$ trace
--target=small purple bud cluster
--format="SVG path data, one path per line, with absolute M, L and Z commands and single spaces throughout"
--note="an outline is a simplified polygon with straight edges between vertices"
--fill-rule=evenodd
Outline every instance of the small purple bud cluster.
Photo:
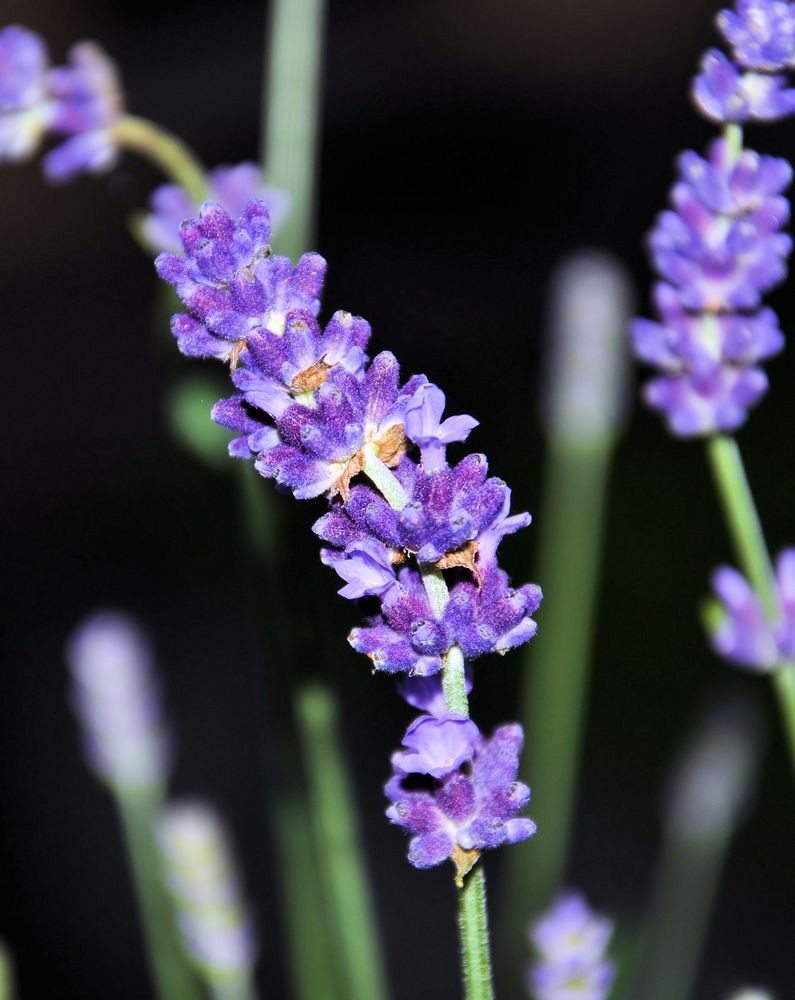
M 757 671 L 770 671 L 783 662 L 795 660 L 795 548 L 782 550 L 776 561 L 775 574 L 775 588 L 776 614 L 772 621 L 766 613 L 761 599 L 740 573 L 729 567 L 722 567 L 713 574 L 712 584 L 724 612 L 723 619 L 712 634 L 712 642 L 716 652 L 738 665 Z
M 552 906 L 530 929 L 530 938 L 539 955 L 528 973 L 528 991 L 535 1000 L 599 1000 L 605 1000 L 611 988 L 615 973 L 614 964 L 604 956 L 612 933 L 612 924 L 610 920 L 591 911 L 583 897 L 577 893 L 566 893 L 557 899 Z
M 495 556 L 502 537 L 530 524 L 529 514 L 510 515 L 510 490 L 502 480 L 489 476 L 485 456 L 472 453 L 453 466 L 447 463 L 446 447 L 465 439 L 478 422 L 468 415 L 443 418 L 445 396 L 421 374 L 402 382 L 396 357 L 386 351 L 368 360 L 369 324 L 362 318 L 338 311 L 324 327 L 317 319 L 326 265 L 316 253 L 305 253 L 296 265 L 272 252 L 269 212 L 261 201 L 251 200 L 236 220 L 216 202 L 204 203 L 198 216 L 178 227 L 183 254 L 162 253 L 155 263 L 160 276 L 174 285 L 187 310 L 173 317 L 172 328 L 183 354 L 228 361 L 235 394 L 213 407 L 213 420 L 237 433 L 229 448 L 233 457 L 254 460 L 258 471 L 302 499 L 327 495 L 331 508 L 313 526 L 325 544 L 321 559 L 343 578 L 342 597 L 377 601 L 380 609 L 348 636 L 352 647 L 368 655 L 376 671 L 409 675 L 401 690 L 410 703 L 426 711 L 408 729 L 388 783 L 389 817 L 412 833 L 410 861 L 423 868 L 452 857 L 461 876 L 475 862 L 479 850 L 531 836 L 535 825 L 516 816 L 529 799 L 529 789 L 516 781 L 522 734 L 519 725 L 502 726 L 487 741 L 468 718 L 447 709 L 440 676 L 449 663 L 506 651 L 529 640 L 537 629 L 532 617 L 542 598 L 534 584 L 512 589 Z M 357 481 L 364 473 L 371 485 Z
M 89 41 L 79 42 L 71 48 L 67 66 L 51 67 L 46 47 L 40 36 L 20 26 L 11 25 L 0 31 L 0 161 L 21 161 L 33 155 L 47 131 L 67 139 L 44 157 L 44 170 L 49 179 L 58 181 L 67 180 L 82 172 L 99 172 L 114 166 L 118 149 L 113 137 L 113 127 L 123 112 L 121 89 L 115 65 L 98 45 Z
M 262 168 L 258 163 L 246 162 L 233 166 L 221 165 L 209 171 L 206 178 L 208 197 L 219 204 L 233 217 L 238 217 L 251 199 L 262 200 L 268 207 L 273 228 L 277 232 L 289 211 L 289 199 L 286 193 L 264 185 Z M 147 243 L 157 252 L 180 252 L 179 228 L 182 221 L 196 216 L 200 207 L 185 189 L 175 184 L 165 184 L 155 189 L 150 198 L 148 212 L 142 222 L 141 231 Z
M 733 62 L 717 50 L 708 51 L 692 90 L 696 106 L 703 115 L 726 126 L 725 137 L 712 142 L 705 159 L 688 150 L 678 160 L 679 176 L 671 192 L 671 209 L 660 214 L 647 242 L 652 262 L 662 281 L 653 289 L 658 322 L 637 319 L 631 333 L 637 358 L 661 371 L 645 388 L 645 401 L 664 415 L 671 431 L 679 436 L 697 436 L 732 431 L 745 421 L 748 409 L 765 394 L 769 382 L 759 363 L 782 350 L 784 339 L 773 311 L 761 306 L 761 296 L 784 279 L 793 241 L 780 230 L 789 221 L 789 204 L 783 193 L 793 177 L 789 162 L 742 148 L 741 121 L 772 121 L 795 112 L 795 89 L 785 89 L 783 71 L 794 66 L 795 9 L 779 0 L 738 0 L 734 11 L 722 10 L 717 23 L 732 49 Z

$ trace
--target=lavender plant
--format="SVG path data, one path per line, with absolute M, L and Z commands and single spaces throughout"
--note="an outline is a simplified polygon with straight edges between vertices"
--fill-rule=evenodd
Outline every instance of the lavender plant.
M 782 349 L 784 341 L 774 311 L 762 305 L 762 295 L 785 278 L 792 240 L 781 231 L 789 218 L 789 204 L 783 193 L 792 179 L 792 168 L 785 160 L 757 153 L 743 145 L 744 124 L 777 121 L 795 112 L 795 89 L 788 87 L 788 72 L 795 67 L 795 9 L 780 0 L 738 0 L 734 8 L 719 12 L 716 23 L 732 55 L 711 48 L 704 56 L 690 93 L 696 108 L 705 118 L 722 126 L 722 136 L 712 142 L 704 158 L 689 150 L 678 159 L 678 178 L 671 192 L 671 209 L 661 214 L 648 238 L 650 257 L 661 280 L 653 290 L 658 320 L 637 319 L 631 334 L 638 358 L 659 370 L 643 391 L 647 403 L 662 414 L 671 432 L 680 437 L 704 437 L 722 507 L 742 566 L 769 621 L 786 621 L 785 596 L 774 586 L 774 573 L 737 444 L 730 435 L 746 421 L 748 411 L 766 392 L 769 384 L 761 363 Z M 774 683 L 793 761 L 795 765 L 795 671 L 787 645 L 770 644 L 763 630 L 750 628 L 748 596 L 739 577 L 723 571 L 716 578 L 716 587 L 730 614 L 715 636 L 716 649 L 735 659 L 769 671 Z M 760 645 L 754 654 L 746 651 L 755 641 Z

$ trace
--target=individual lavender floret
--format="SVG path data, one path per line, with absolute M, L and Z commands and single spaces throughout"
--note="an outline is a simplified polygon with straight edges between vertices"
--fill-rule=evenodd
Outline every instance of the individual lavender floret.
M 12 25 L 0 31 L 0 162 L 25 160 L 36 150 L 48 127 L 51 111 L 46 82 L 48 58 L 44 43 L 38 35 L 20 26 Z
M 718 653 L 736 664 L 760 671 L 770 670 L 783 660 L 795 659 L 795 548 L 781 551 L 776 561 L 775 590 L 777 613 L 775 621 L 771 622 L 766 614 L 760 599 L 740 573 L 729 567 L 723 567 L 715 572 L 712 579 L 713 587 L 723 607 L 724 618 L 712 634 L 713 646 Z
M 782 0 L 737 0 L 734 10 L 724 9 L 717 15 L 716 24 L 731 48 L 734 61 L 743 68 L 768 72 L 776 72 L 792 66 L 795 61 L 795 15 L 791 4 Z
M 400 694 L 410 705 L 436 717 L 444 716 L 448 713 L 443 687 L 441 674 L 436 674 L 428 677 L 414 676 L 408 676 L 402 679 L 397 685 L 397 689 Z M 473 685 L 471 665 L 465 664 L 465 693 L 470 694 Z
M 69 53 L 69 66 L 53 68 L 48 75 L 48 88 L 53 100 L 53 109 L 50 127 L 54 131 L 71 137 L 46 156 L 44 162 L 45 174 L 52 180 L 67 180 L 82 172 L 101 172 L 113 166 L 117 160 L 118 148 L 113 136 L 113 127 L 124 111 L 119 77 L 114 63 L 96 43 L 85 41 L 72 46 Z
M 66 649 L 66 658 L 71 671 L 73 684 L 71 694 L 74 709 L 83 727 L 85 753 L 94 770 L 113 787 L 122 791 L 150 788 L 162 783 L 169 768 L 169 742 L 161 714 L 159 694 L 153 674 L 153 657 L 149 643 L 135 620 L 121 612 L 100 611 L 87 618 L 71 636 Z
M 445 405 L 445 395 L 436 385 L 429 384 L 420 388 L 406 411 L 405 428 L 407 437 L 421 448 L 422 462 L 423 468 L 429 472 L 442 468 L 446 465 L 445 451 L 448 444 L 465 441 L 471 431 L 480 423 L 469 415 L 460 415 L 441 420 Z
M 611 920 L 593 912 L 579 893 L 567 892 L 560 896 L 551 907 L 530 929 L 530 939 L 540 955 L 528 973 L 528 989 L 535 1000 L 604 1000 L 611 988 L 615 972 L 613 963 L 604 957 L 613 929 Z
M 404 455 L 396 469 L 396 475 L 409 499 L 400 511 L 395 511 L 378 492 L 367 486 L 354 486 L 347 502 L 336 506 L 316 523 L 313 530 L 325 540 L 337 544 L 344 539 L 372 534 L 394 550 L 415 555 L 419 563 L 433 563 L 444 569 L 461 564 L 480 574 L 487 564 L 494 562 L 497 545 L 503 536 L 528 525 L 531 519 L 526 513 L 509 517 L 510 490 L 500 478 L 487 479 L 488 465 L 484 455 L 474 454 L 466 457 L 454 467 L 444 466 L 430 472 Z
M 709 49 L 702 59 L 700 74 L 694 79 L 692 90 L 693 100 L 697 108 L 706 118 L 719 123 L 744 123 L 750 121 L 762 122 L 779 120 L 795 112 L 795 89 L 786 87 L 787 79 L 784 75 L 766 75 L 753 72 L 741 73 L 719 49 Z
M 234 218 L 239 218 L 250 200 L 257 199 L 267 205 L 273 230 L 277 232 L 289 211 L 289 198 L 286 193 L 265 184 L 261 165 L 251 162 L 245 162 L 237 165 L 221 165 L 208 172 L 206 180 L 209 198 L 217 203 Z M 185 189 L 175 184 L 168 184 L 157 187 L 149 199 L 150 211 L 142 221 L 142 233 L 150 245 L 157 251 L 180 252 L 179 230 L 182 222 L 196 216 L 200 208 Z
M 397 769 L 384 788 L 391 804 L 386 813 L 390 820 L 412 834 L 408 855 L 410 863 L 419 868 L 434 867 L 449 858 L 455 862 L 460 878 L 476 862 L 479 851 L 526 839 L 536 831 L 532 820 L 517 817 L 529 800 L 530 790 L 517 780 L 518 761 L 523 741 L 522 729 L 517 723 L 498 727 L 489 741 L 480 736 L 474 743 L 474 755 L 470 764 L 450 774 L 431 788 L 404 787 L 405 773 Z
M 198 218 L 183 222 L 179 232 L 184 255 L 160 254 L 155 263 L 160 276 L 174 286 L 190 313 L 173 316 L 172 330 L 183 353 L 191 356 L 227 359 L 235 346 L 239 354 L 251 334 L 284 335 L 287 315 L 293 309 L 306 308 L 312 316 L 317 315 L 326 262 L 316 253 L 304 254 L 294 268 L 286 257 L 274 256 L 270 248 L 271 225 L 267 208 L 262 202 L 251 200 L 236 222 L 218 203 L 204 202 Z
M 224 829 L 214 811 L 201 803 L 182 803 L 168 807 L 159 823 L 158 836 L 163 856 L 166 880 L 175 904 L 178 922 L 187 954 L 210 983 L 247 982 L 251 976 L 257 952 L 252 921 L 247 911 Z
M 321 558 L 324 564 L 332 566 L 347 585 L 338 591 L 339 595 L 348 599 L 357 599 L 367 596 L 380 596 L 397 583 L 393 561 L 389 549 L 376 539 L 364 538 L 348 545 L 343 552 L 327 549 L 321 550 Z
M 410 724 L 401 742 L 407 751 L 396 751 L 391 758 L 393 770 L 405 774 L 428 774 L 437 779 L 443 779 L 473 757 L 476 744 L 480 737 L 478 727 L 466 716 L 451 713 L 441 716 L 421 715 Z
M 387 591 L 382 598 L 381 614 L 371 619 L 369 625 L 351 630 L 349 641 L 354 649 L 369 656 L 376 670 L 388 672 L 405 672 L 422 676 L 434 675 L 442 668 L 445 655 L 455 644 L 468 660 L 492 651 L 502 654 L 532 638 L 538 628 L 531 616 L 541 604 L 541 591 L 536 585 L 525 585 L 516 590 L 509 588 L 507 574 L 495 567 L 489 567 L 482 577 L 480 585 L 464 581 L 453 585 L 448 603 L 439 619 L 433 615 L 420 573 L 407 566 L 398 573 L 398 585 Z

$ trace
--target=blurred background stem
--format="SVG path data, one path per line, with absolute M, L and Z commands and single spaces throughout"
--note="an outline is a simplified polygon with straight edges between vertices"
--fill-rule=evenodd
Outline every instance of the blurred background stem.
M 582 251 L 560 264 L 552 278 L 549 314 L 545 418 L 547 453 L 538 520 L 538 557 L 532 578 L 541 584 L 545 596 L 539 614 L 539 633 L 525 654 L 519 697 L 521 721 L 527 737 L 526 762 L 521 771 L 533 790 L 532 815 L 539 827 L 536 838 L 512 847 L 504 860 L 503 900 L 498 926 L 499 965 L 504 982 L 517 984 L 526 952 L 526 928 L 531 917 L 546 908 L 565 877 L 581 749 L 589 665 L 600 580 L 604 521 L 610 464 L 622 418 L 626 375 L 625 323 L 631 309 L 630 283 L 621 265 L 599 251 Z
M 184 953 L 175 922 L 170 900 L 165 887 L 155 829 L 163 801 L 163 792 L 160 788 L 130 790 L 114 789 L 114 796 L 118 809 L 137 899 L 145 943 L 157 996 L 162 1000 L 200 1000 L 201 996 L 197 984 Z

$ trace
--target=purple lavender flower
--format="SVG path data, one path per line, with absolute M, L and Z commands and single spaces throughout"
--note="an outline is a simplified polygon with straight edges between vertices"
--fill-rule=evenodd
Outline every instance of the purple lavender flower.
M 155 263 L 161 277 L 174 286 L 190 313 L 176 315 L 171 322 L 182 353 L 192 356 L 236 360 L 252 334 L 284 336 L 288 312 L 304 308 L 313 316 L 317 314 L 325 270 L 325 262 L 318 254 L 304 254 L 294 268 L 287 258 L 273 255 L 269 244 L 271 231 L 268 210 L 262 202 L 250 201 L 236 223 L 220 205 L 209 201 L 203 205 L 198 219 L 184 221 L 179 232 L 185 255 L 160 254 Z
M 240 216 L 251 199 L 261 200 L 268 208 L 273 230 L 277 232 L 289 209 L 289 198 L 284 192 L 268 186 L 264 183 L 260 164 L 245 162 L 234 166 L 226 165 L 218 166 L 207 174 L 207 187 L 210 199 L 216 202 L 235 219 Z M 182 187 L 172 184 L 157 187 L 150 197 L 150 211 L 143 220 L 142 231 L 149 244 L 157 251 L 179 252 L 181 248 L 179 230 L 182 222 L 196 216 L 200 207 Z
M 614 977 L 614 964 L 604 957 L 613 929 L 611 920 L 593 912 L 579 893 L 568 892 L 559 897 L 552 906 L 530 929 L 530 939 L 540 955 L 528 973 L 528 989 L 535 1000 L 604 1000 L 612 985 Z
M 480 734 L 476 725 L 467 717 L 455 714 L 446 714 L 442 716 L 421 715 L 410 724 L 401 742 L 408 751 L 397 751 L 392 756 L 393 771 L 405 774 L 428 774 L 438 779 L 443 779 L 473 757 Z
M 737 0 L 734 10 L 721 10 L 716 19 L 717 26 L 732 49 L 733 60 L 742 68 L 766 72 L 776 72 L 792 66 L 795 61 L 795 17 L 791 4 L 782 0 Z
M 407 676 L 400 681 L 397 686 L 398 691 L 407 702 L 414 707 L 433 716 L 440 717 L 447 714 L 447 710 L 441 675 L 437 674 L 429 676 Z M 473 687 L 471 665 L 465 665 L 465 691 L 468 695 Z
M 169 758 L 169 741 L 161 715 L 159 696 L 153 672 L 152 651 L 137 622 L 119 611 L 100 611 L 87 618 L 72 635 L 67 645 L 66 657 L 73 679 L 72 698 L 74 709 L 83 726 L 85 754 L 95 771 L 112 786 L 121 790 L 134 790 L 159 785 L 167 774 Z
M 349 545 L 342 551 L 325 549 L 321 551 L 321 558 L 324 564 L 332 566 L 347 585 L 337 592 L 342 596 L 349 599 L 383 595 L 386 591 L 397 583 L 393 562 L 389 549 L 376 539 L 364 538 Z
M 471 431 L 480 423 L 469 415 L 461 415 L 441 420 L 445 405 L 445 394 L 437 387 L 429 383 L 419 388 L 414 398 L 407 408 L 405 424 L 407 437 L 421 448 L 422 464 L 425 470 L 430 472 L 446 466 L 445 452 L 448 444 L 465 441 Z
M 352 537 L 373 535 L 395 550 L 413 554 L 421 564 L 433 563 L 445 569 L 458 565 L 466 566 L 479 574 L 486 564 L 494 561 L 497 546 L 503 535 L 517 531 L 531 522 L 528 514 L 509 516 L 510 490 L 502 480 L 495 478 L 487 479 L 488 466 L 484 455 L 468 455 L 453 468 L 443 465 L 430 472 L 404 455 L 396 469 L 396 475 L 410 500 L 397 512 L 372 487 L 354 486 L 347 503 L 337 505 L 314 525 L 314 530 L 324 540 L 337 544 Z
M 541 603 L 541 591 L 536 585 L 526 585 L 516 590 L 509 588 L 507 574 L 493 566 L 483 574 L 481 585 L 464 581 L 454 585 L 442 617 L 437 619 L 432 612 L 420 574 L 407 566 L 398 573 L 398 586 L 392 588 L 384 595 L 380 615 L 371 619 L 368 626 L 353 629 L 348 638 L 354 649 L 369 656 L 376 670 L 388 672 L 406 672 L 422 676 L 434 674 L 441 670 L 444 657 L 455 644 L 468 660 L 492 652 L 502 653 L 531 639 L 538 627 L 531 617 Z
M 48 58 L 44 43 L 38 35 L 20 26 L 12 25 L 0 31 L 0 162 L 25 160 L 36 150 L 48 127 L 51 115 L 51 108 L 46 81 Z
M 692 91 L 693 100 L 698 110 L 707 118 L 718 123 L 742 123 L 750 121 L 764 122 L 778 120 L 795 112 L 795 89 L 787 88 L 787 77 L 780 75 L 765 75 L 753 72 L 740 73 L 720 50 L 711 49 L 703 56 L 700 74 L 694 79 Z
M 523 741 L 522 729 L 517 723 L 498 727 L 489 741 L 481 737 L 475 742 L 474 753 L 468 773 L 460 769 L 449 774 L 433 789 L 404 788 L 405 774 L 397 769 L 384 788 L 391 804 L 387 811 L 389 819 L 412 834 L 409 846 L 409 861 L 417 868 L 431 868 L 451 857 L 462 876 L 477 859 L 477 852 L 506 843 L 514 843 L 532 836 L 536 828 L 531 820 L 517 817 L 529 800 L 530 790 L 517 780 L 518 760 Z
M 67 180 L 82 172 L 101 172 L 115 165 L 118 151 L 111 131 L 123 112 L 123 104 L 120 83 L 115 65 L 103 50 L 93 42 L 85 41 L 74 45 L 69 52 L 69 66 L 53 68 L 47 78 L 48 89 L 54 103 L 50 127 L 54 131 L 71 137 L 45 157 L 44 164 L 45 174 L 52 180 Z
M 736 664 L 760 671 L 773 670 L 781 661 L 795 659 L 795 548 L 781 551 L 776 561 L 775 578 L 776 617 L 772 622 L 766 614 L 760 599 L 742 575 L 731 567 L 722 567 L 713 574 L 712 581 L 714 590 L 722 605 L 724 617 L 712 635 L 712 643 L 718 653 Z

